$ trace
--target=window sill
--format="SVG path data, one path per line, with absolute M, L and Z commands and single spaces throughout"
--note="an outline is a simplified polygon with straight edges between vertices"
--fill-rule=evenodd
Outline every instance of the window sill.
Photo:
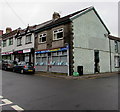
M 39 44 L 46 44 L 48 42 L 39 42 Z
M 22 46 L 22 44 L 18 45 L 17 46 L 17 47 Z
M 61 39 L 53 39 L 53 43 L 55 41 L 63 40 L 63 38 L 59 38 Z
M 27 42 L 29 43 L 24 43 L 27 44 L 31 44 L 33 42 Z
M 120 68 L 120 66 L 118 67 L 118 66 L 114 68 Z

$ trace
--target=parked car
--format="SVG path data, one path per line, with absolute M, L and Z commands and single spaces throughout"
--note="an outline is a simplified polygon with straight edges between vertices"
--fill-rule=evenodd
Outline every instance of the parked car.
M 5 70 L 12 70 L 14 66 L 15 62 L 12 60 L 2 60 L 2 69 Z
M 35 71 L 35 66 L 34 68 L 33 63 L 21 61 L 22 62 L 18 62 L 15 66 L 14 64 L 13 71 L 15 72 L 19 72 L 23 74 L 24 73 L 34 73 Z

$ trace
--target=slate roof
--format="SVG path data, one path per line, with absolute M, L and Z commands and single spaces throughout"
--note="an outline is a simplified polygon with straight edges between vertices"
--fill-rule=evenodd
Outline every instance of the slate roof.
M 91 8 L 94 8 L 92 7 L 88 7 L 90 8 L 86 8 L 82 10 L 78 11 L 68 15 L 58 19 L 54 21 L 55 20 L 51 20 L 44 23 L 40 24 L 40 28 L 39 26 L 35 31 L 36 33 L 42 30 L 43 30 L 53 27 L 66 23 L 71 21 L 70 18 L 71 17 L 76 15 L 87 10 Z
M 82 10 L 75 12 L 66 16 L 60 18 L 56 20 L 55 21 L 51 20 L 47 22 L 43 23 L 42 24 L 39 28 L 36 28 L 35 33 L 37 33 L 44 30 L 57 26 L 67 23 L 72 21 L 71 18 L 75 16 L 84 14 L 88 12 L 89 11 L 94 10 L 95 13 L 100 20 L 103 25 L 108 32 L 109 35 L 110 33 L 110 32 L 100 17 L 97 12 L 94 8 L 93 6 L 86 8 Z
M 108 32 L 110 35 L 110 33 L 106 26 L 103 22 L 101 18 L 99 16 L 94 8 L 94 7 L 91 6 L 91 7 L 86 8 L 82 10 L 75 12 L 66 16 L 60 18 L 56 20 L 50 20 L 43 23 L 36 25 L 26 27 L 28 28 L 22 29 L 17 29 L 7 34 L 6 33 L 2 35 L 3 40 L 4 38 L 12 36 L 16 34 L 16 35 L 20 34 L 21 35 L 25 35 L 29 29 L 30 32 L 34 32 L 35 30 L 35 33 L 39 33 L 38 32 L 46 30 L 53 27 L 68 23 L 72 21 L 71 18 L 75 16 L 84 14 L 89 11 L 91 10 L 95 10 L 94 11 L 100 20 L 101 22 Z
M 8 37 L 11 37 L 17 34 L 18 29 L 14 30 L 9 33 L 6 33 L 2 35 L 2 38 L 3 40 Z

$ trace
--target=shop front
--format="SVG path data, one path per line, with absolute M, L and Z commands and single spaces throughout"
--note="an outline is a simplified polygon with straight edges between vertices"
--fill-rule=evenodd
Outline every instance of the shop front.
M 5 52 L 1 53 L 2 59 L 3 60 L 13 60 L 14 56 L 13 57 L 13 52 L 11 51 L 9 52 Z
M 34 63 L 34 51 L 32 47 L 31 49 L 27 49 L 16 51 L 14 53 L 14 60 L 19 61 L 32 62 Z
M 42 71 L 53 72 L 64 73 L 68 73 L 68 58 L 67 60 L 68 56 L 68 48 L 55 48 L 57 49 L 53 49 L 41 51 L 37 51 L 35 52 L 36 60 L 36 71 Z

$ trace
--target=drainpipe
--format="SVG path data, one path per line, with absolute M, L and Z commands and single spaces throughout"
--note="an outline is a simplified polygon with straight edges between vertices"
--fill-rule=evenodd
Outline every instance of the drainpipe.
M 109 45 L 110 57 L 110 72 L 112 72 L 112 68 L 111 55 L 111 43 L 109 38 Z

